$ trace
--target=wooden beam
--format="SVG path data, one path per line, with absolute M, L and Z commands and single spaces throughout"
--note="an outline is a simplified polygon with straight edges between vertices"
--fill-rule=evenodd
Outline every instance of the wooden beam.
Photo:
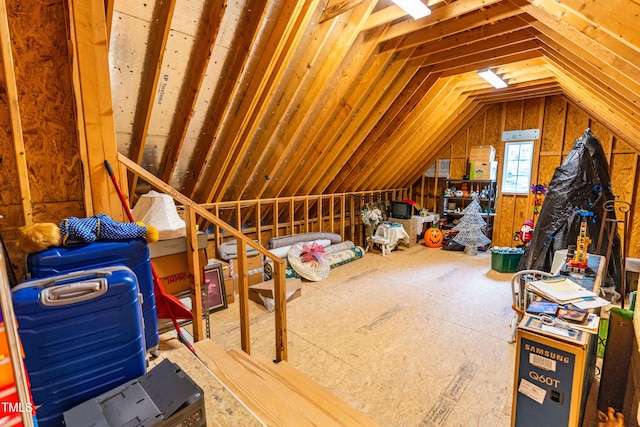
M 533 32 L 527 29 L 523 29 L 511 33 L 503 34 L 487 39 L 481 40 L 464 45 L 460 45 L 447 50 L 428 54 L 425 60 L 425 65 L 434 65 L 449 62 L 457 65 L 461 62 L 468 63 L 472 63 L 484 54 L 485 57 L 493 57 L 498 52 L 504 51 L 507 47 L 512 46 L 519 52 L 519 46 L 525 42 L 535 40 L 536 36 Z
M 437 23 L 406 35 L 402 39 L 399 49 L 404 49 L 418 47 L 417 54 L 430 53 L 428 48 L 421 49 L 422 45 L 448 38 L 451 43 L 448 47 L 454 47 L 458 45 L 457 40 L 453 37 L 456 36 L 463 41 L 467 36 L 467 32 L 473 31 L 480 32 L 479 37 L 483 37 L 481 28 L 488 33 L 494 26 L 498 26 L 497 32 L 501 31 L 500 28 L 505 28 L 511 25 L 517 27 L 521 25 L 518 21 L 527 23 L 528 20 L 523 10 L 509 3 L 502 3 L 485 10 L 479 10 L 474 13 L 462 16 L 458 18 Z
M 366 160 L 366 164 L 351 182 L 353 188 L 372 189 L 385 188 L 386 183 L 394 181 L 401 173 L 400 171 L 414 160 L 413 156 L 425 141 L 429 141 L 429 136 L 440 123 L 450 116 L 450 111 L 454 111 L 457 103 L 465 102 L 466 97 L 462 96 L 458 77 L 439 78 L 420 99 L 419 103 L 411 110 L 399 115 L 402 120 L 402 125 L 397 127 L 395 132 L 385 135 L 385 144 L 380 141 L 372 147 Z M 402 146 L 403 155 L 398 155 L 398 146 Z
M 525 53 L 529 53 L 534 52 L 534 56 L 540 56 L 539 45 L 536 40 L 530 40 L 511 45 L 507 45 L 503 47 L 496 48 L 490 51 L 481 51 L 474 55 L 470 55 L 458 58 L 454 58 L 440 62 L 434 65 L 434 71 L 439 72 L 444 72 L 448 70 L 458 70 L 449 74 L 458 74 L 463 70 L 475 69 L 477 70 L 483 68 L 485 64 L 494 64 L 498 65 L 507 62 L 512 62 L 514 58 L 518 58 Z M 503 62 L 499 62 L 500 58 L 508 58 Z M 427 57 L 427 63 L 430 59 Z
M 615 82 L 607 83 L 609 79 L 596 69 L 589 63 L 577 58 L 570 52 L 564 52 L 564 55 L 557 52 L 547 45 L 543 45 L 543 50 L 548 60 L 563 67 L 585 85 L 593 88 L 597 91 L 606 94 L 612 105 L 617 105 L 617 109 L 624 111 L 633 116 L 637 110 L 639 101 L 637 96 L 633 93 L 624 90 L 624 96 L 617 91 L 618 86 Z
M 109 41 L 110 39 L 112 23 L 113 19 L 114 7 L 115 0 L 104 0 L 105 8 L 104 7 L 105 13 L 105 17 L 107 32 L 107 40 Z
M 396 37 L 405 37 L 412 33 L 435 25 L 447 21 L 456 19 L 467 14 L 474 15 L 470 13 L 482 9 L 492 9 L 488 6 L 501 2 L 498 0 L 470 0 L 462 2 L 454 2 L 438 8 L 432 11 L 431 15 L 420 19 L 403 21 L 391 26 L 379 40 L 381 43 Z M 472 19 L 475 23 L 473 27 L 481 26 L 487 23 L 483 14 L 481 12 Z M 518 12 L 518 6 L 508 4 L 500 9 L 508 9 L 513 12 Z
M 640 4 L 630 0 L 610 0 L 606 2 L 589 1 L 581 0 L 562 0 L 557 2 L 549 0 L 535 0 L 530 2 L 541 7 L 549 7 L 558 5 L 564 9 L 564 15 L 576 15 L 587 21 L 589 26 L 599 29 L 607 34 L 611 37 L 619 40 L 640 53 L 640 33 L 638 30 L 638 21 L 640 18 Z
M 346 12 L 354 8 L 363 2 L 365 0 L 329 0 L 323 10 L 318 22 L 322 23 L 337 16 Z
M 0 2 L 0 46 L 2 57 L 3 74 L 7 96 L 7 100 L 11 125 L 11 131 L 16 164 L 17 175 L 20 191 L 20 196 L 22 207 L 22 214 L 25 225 L 33 225 L 33 215 L 31 201 L 31 194 L 29 184 L 29 177 L 26 159 L 26 153 L 23 136 L 18 94 L 14 64 L 6 3 L 4 0 Z
M 363 156 L 354 169 L 351 177 L 342 185 L 352 191 L 356 189 L 369 190 L 380 189 L 380 179 L 376 180 L 370 177 L 377 175 L 375 169 L 398 153 L 398 147 L 402 147 L 402 152 L 408 148 L 400 136 L 405 134 L 415 121 L 420 112 L 429 105 L 434 98 L 434 94 L 438 93 L 448 87 L 455 78 L 445 79 L 439 78 L 438 74 L 429 73 L 413 93 L 409 94 L 408 100 L 404 103 L 399 97 L 392 107 L 387 111 L 384 119 L 379 122 L 375 130 L 367 135 L 366 143 L 359 151 Z M 396 145 L 399 141 L 401 145 Z
M 421 43 L 411 43 L 415 48 L 413 56 L 415 58 L 431 55 L 458 47 L 492 39 L 499 36 L 506 35 L 515 31 L 531 28 L 531 24 L 520 16 L 515 16 L 493 23 L 484 25 L 479 27 L 474 27 L 463 32 L 457 32 L 453 34 L 442 37 L 442 32 L 451 27 L 442 25 L 438 32 L 432 28 L 431 37 L 422 32 L 423 40 Z M 406 49 L 406 38 L 395 50 Z M 386 46 L 381 51 L 389 49 Z M 456 25 L 457 21 L 450 23 Z
M 258 133 L 259 141 L 255 143 L 261 147 L 257 150 L 251 150 L 245 154 L 242 164 L 235 169 L 239 172 L 227 186 L 228 190 L 225 199 L 233 199 L 245 196 L 245 191 L 249 190 L 245 198 L 260 198 L 266 187 L 278 178 L 277 169 L 288 148 L 294 144 L 300 132 L 299 126 L 306 121 L 308 108 L 313 108 L 320 90 L 325 87 L 335 65 L 333 57 L 326 54 L 326 45 L 336 42 L 334 36 L 342 27 L 344 15 L 320 26 L 314 27 L 314 37 L 292 64 L 294 69 L 287 81 L 286 87 L 282 89 L 276 103 L 266 102 L 272 109 L 265 123 L 261 125 L 263 131 Z M 249 178 L 256 175 L 266 178 L 249 183 Z M 342 54 L 338 54 L 338 58 L 342 59 Z M 309 31 L 301 28 L 300 31 Z
M 550 64 L 558 81 L 563 89 L 565 95 L 575 103 L 601 122 L 614 129 L 617 134 L 623 138 L 638 151 L 640 151 L 640 144 L 635 141 L 640 141 L 640 124 L 636 118 L 622 112 L 618 105 L 612 104 L 605 95 L 601 95 L 599 90 L 596 88 L 585 86 L 579 77 L 572 74 L 567 74 L 571 72 L 554 64 Z
M 206 12 L 200 25 L 200 30 L 203 34 L 203 38 L 197 38 L 196 43 L 191 55 L 188 73 L 183 84 L 179 101 L 167 142 L 164 149 L 158 174 L 164 182 L 170 182 L 193 114 L 216 40 L 220 26 L 226 10 L 226 0 L 216 0 L 209 3 L 209 8 Z
M 452 61 L 440 64 L 434 68 L 442 70 L 442 76 L 450 76 L 463 74 L 469 72 L 476 72 L 481 69 L 486 68 L 492 68 L 502 66 L 509 64 L 531 60 L 535 61 L 543 56 L 539 46 L 535 41 L 531 41 L 519 46 L 523 49 L 523 51 L 509 47 L 495 52 L 493 57 L 491 52 L 483 54 L 482 57 L 474 58 L 473 62 L 456 61 Z
M 131 141 L 129 148 L 128 157 L 141 165 L 151 116 L 156 97 L 156 92 L 162 71 L 162 65 L 167 42 L 170 32 L 172 19 L 175 8 L 176 0 L 162 0 L 157 2 L 157 7 L 155 17 L 152 21 L 147 44 L 147 54 L 149 67 L 142 71 L 142 85 L 134 117 Z M 137 176 L 129 173 L 129 194 L 134 195 L 137 185 Z
M 209 202 L 215 198 L 219 198 L 225 189 L 223 182 L 236 171 L 232 167 L 244 145 L 248 129 L 257 125 L 254 120 L 264 104 L 268 94 L 272 93 L 284 72 L 295 49 L 302 34 L 301 28 L 306 28 L 316 6 L 318 0 L 302 3 L 295 0 L 286 0 L 279 14 L 274 28 L 266 45 L 268 49 L 261 53 L 259 62 L 244 90 L 244 95 L 241 102 L 236 108 L 230 124 L 226 128 L 226 137 L 220 139 L 211 156 L 217 159 L 216 167 L 207 169 L 200 180 L 203 184 L 202 188 L 197 189 L 196 194 L 197 200 Z
M 189 163 L 189 173 L 184 180 L 184 193 L 193 198 L 195 195 L 199 180 L 203 177 L 210 158 L 216 160 L 212 154 L 216 143 L 225 138 L 225 134 L 221 135 L 222 129 L 221 125 L 225 117 L 231 116 L 234 102 L 233 95 L 242 89 L 240 88 L 243 72 L 253 72 L 247 69 L 251 48 L 255 43 L 259 33 L 259 29 L 267 11 L 268 1 L 264 0 L 253 1 L 251 9 L 245 9 L 240 19 L 243 24 L 243 31 L 237 34 L 231 54 L 224 68 L 224 78 L 214 96 L 216 102 L 211 103 L 200 133 L 197 139 L 195 148 Z M 218 156 L 225 153 L 217 152 Z
M 354 158 L 365 155 L 370 133 L 380 128 L 381 123 L 386 123 L 385 117 L 389 120 L 393 113 L 388 111 L 396 111 L 397 106 L 406 103 L 416 93 L 429 77 L 430 72 L 429 68 L 421 68 L 422 61 L 409 61 L 410 51 L 406 51 L 401 53 L 385 71 L 384 78 L 378 82 L 372 95 L 368 96 L 360 109 L 354 112 L 354 117 L 328 150 L 316 159 L 317 168 L 313 175 L 304 185 L 303 189 L 304 193 L 317 192 L 335 192 L 329 188 L 338 188 L 339 184 L 351 176 L 348 170 L 356 162 Z
M 77 106 L 79 140 L 86 155 L 86 165 L 83 161 L 83 168 L 87 168 L 85 186 L 90 192 L 90 196 L 85 196 L 85 208 L 89 216 L 94 212 L 107 214 L 120 222 L 125 220 L 124 210 L 118 195 L 113 189 L 109 176 L 103 163 L 106 159 L 113 165 L 115 174 L 120 177 L 120 168 L 117 162 L 118 157 L 114 123 L 109 70 L 107 36 L 103 2 L 99 0 L 69 0 L 70 24 L 70 41 L 73 52 L 73 65 L 74 89 Z
M 265 194 L 274 196 L 279 195 L 282 188 L 292 176 L 292 172 L 297 169 L 300 163 L 296 161 L 302 154 L 303 158 L 313 148 L 307 136 L 312 123 L 321 123 L 322 117 L 329 118 L 322 111 L 333 112 L 340 103 L 340 99 L 335 93 L 347 92 L 353 81 L 350 77 L 359 74 L 363 66 L 370 62 L 371 56 L 375 54 L 376 43 L 371 42 L 357 43 L 360 47 L 357 51 L 353 49 L 353 44 L 361 34 L 359 29 L 364 19 L 370 13 L 373 3 L 369 3 L 357 7 L 350 16 L 343 29 L 338 32 L 340 36 L 333 40 L 333 45 L 330 49 L 317 75 L 309 85 L 309 89 L 305 90 L 306 84 L 298 88 L 302 96 L 294 117 L 286 125 L 282 139 L 289 142 L 284 150 L 278 156 L 279 150 L 269 156 L 262 170 L 274 178 L 269 181 L 260 182 L 246 196 L 254 198 L 261 197 Z M 340 68 L 345 59 L 350 52 L 356 56 L 351 64 L 353 67 Z M 304 181 L 303 175 L 297 175 L 297 182 Z M 335 89 L 327 92 L 326 87 L 332 87 Z M 313 121 L 309 121 L 309 117 L 314 117 Z M 266 194 L 268 187 L 272 190 Z
M 372 108 L 376 100 L 380 98 L 403 67 L 404 59 L 393 60 L 396 55 L 390 52 L 374 55 L 374 59 L 365 71 L 352 70 L 345 75 L 337 92 L 346 94 L 343 98 L 333 100 L 337 102 L 332 113 L 319 119 L 324 120 L 324 125 L 318 132 L 314 132 L 304 151 L 304 157 L 310 160 L 307 166 L 298 164 L 292 173 L 286 176 L 286 185 L 274 188 L 273 194 L 311 194 L 312 188 L 308 185 L 315 185 L 324 175 L 328 168 L 335 164 L 335 159 L 330 152 L 337 156 L 337 151 L 332 150 L 341 148 L 342 144 L 336 143 L 338 139 L 348 140 L 358 127 L 355 123 L 360 123 L 366 116 L 366 108 Z M 307 180 L 295 179 L 305 168 L 307 172 Z M 354 82 L 351 75 L 362 75 Z M 366 45 L 376 44 L 374 39 Z
M 379 11 L 370 14 L 367 20 L 362 27 L 360 31 L 367 31 L 380 26 L 384 26 L 396 20 L 407 16 L 407 13 L 397 5 L 393 4 Z M 444 2 L 444 0 L 430 0 L 425 3 L 428 7 L 432 8 L 437 5 Z

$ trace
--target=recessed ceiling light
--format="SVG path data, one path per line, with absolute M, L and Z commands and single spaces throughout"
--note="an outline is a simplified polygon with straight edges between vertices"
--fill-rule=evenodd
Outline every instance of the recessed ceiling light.
M 486 69 L 488 70 L 484 70 L 478 71 L 478 75 L 479 75 L 496 88 L 504 88 L 508 86 L 506 82 L 504 81 L 496 74 L 492 70 Z

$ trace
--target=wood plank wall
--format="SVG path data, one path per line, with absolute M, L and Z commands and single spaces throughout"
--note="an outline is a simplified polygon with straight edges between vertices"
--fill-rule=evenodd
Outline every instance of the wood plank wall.
M 535 157 L 532 175 L 532 183 L 549 183 L 555 170 L 571 150 L 576 139 L 583 135 L 587 127 L 599 139 L 609 162 L 613 193 L 621 200 L 629 202 L 634 206 L 639 194 L 640 172 L 638 168 L 638 153 L 625 141 L 616 136 L 615 130 L 609 129 L 596 121 L 577 105 L 562 96 L 549 97 L 493 104 L 485 107 L 462 128 L 451 140 L 449 144 L 436 158 L 450 159 L 450 177 L 459 179 L 468 172 L 469 151 L 472 146 L 491 145 L 495 147 L 498 164 L 498 185 L 501 189 L 501 173 L 503 165 L 504 145 L 501 136 L 503 131 L 540 128 L 542 137 L 535 141 Z M 525 220 L 534 218 L 531 195 L 503 195 L 500 191 L 496 206 L 496 222 L 493 233 L 495 246 L 515 246 L 513 237 Z M 438 210 L 442 201 L 443 178 L 424 178 L 413 184 L 412 192 L 417 201 L 421 202 L 431 210 Z M 634 216 L 636 209 L 632 208 L 629 219 L 629 257 L 640 257 L 640 216 Z

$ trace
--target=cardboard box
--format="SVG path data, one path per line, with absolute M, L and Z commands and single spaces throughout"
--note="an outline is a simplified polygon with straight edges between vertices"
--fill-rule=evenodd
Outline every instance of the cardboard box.
M 152 258 L 154 268 L 166 292 L 174 295 L 183 292 L 191 290 L 193 282 L 193 277 L 189 274 L 188 261 L 186 252 Z M 204 249 L 200 249 L 198 255 L 201 270 L 208 262 Z
M 274 280 L 272 279 L 261 283 L 250 286 L 248 297 L 253 301 L 266 307 L 272 311 L 273 307 L 268 307 L 274 303 Z M 290 301 L 301 296 L 301 287 L 302 283 L 300 278 L 288 278 L 286 281 L 286 289 L 287 301 Z
M 186 243 L 186 237 L 180 237 L 178 238 L 162 240 L 148 244 L 149 250 L 150 258 L 155 258 L 180 253 L 185 253 L 187 248 Z M 206 249 L 208 243 L 207 234 L 200 232 L 197 233 L 198 249 Z
M 473 162 L 477 161 L 482 162 L 490 162 L 495 161 L 496 149 L 492 146 L 488 145 L 486 146 L 474 146 L 470 148 L 469 162 Z
M 497 174 L 497 161 L 487 162 L 479 162 L 470 162 L 470 167 L 469 180 L 496 180 Z
M 247 256 L 247 270 L 249 285 L 257 284 L 264 280 L 263 275 L 264 271 L 263 262 L 263 254 L 258 254 L 253 256 Z M 238 259 L 231 259 L 231 276 L 234 280 L 234 281 L 238 279 L 238 275 L 237 273 L 238 269 L 237 265 Z M 236 285 L 239 283 L 235 282 Z M 235 285 L 234 288 L 237 288 Z

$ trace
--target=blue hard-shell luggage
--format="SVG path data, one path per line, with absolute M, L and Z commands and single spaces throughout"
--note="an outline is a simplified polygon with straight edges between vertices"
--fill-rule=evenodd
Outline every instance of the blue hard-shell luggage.
M 128 267 L 136 274 L 143 299 L 142 306 L 147 351 L 156 352 L 159 344 L 158 321 L 148 243 L 142 237 L 137 239 L 110 241 L 112 240 L 102 240 L 91 243 L 73 243 L 66 246 L 50 248 L 44 251 L 28 254 L 27 259 L 27 268 L 31 278 L 42 278 L 73 271 L 93 269 L 117 265 L 123 265 Z
M 12 298 L 18 325 L 18 331 L 25 354 L 24 361 L 31 385 L 31 391 L 39 425 L 45 427 L 62 426 L 64 411 L 146 373 L 146 356 L 141 307 L 136 276 L 128 267 L 118 266 L 102 269 L 76 272 L 42 279 L 25 281 L 12 289 Z

